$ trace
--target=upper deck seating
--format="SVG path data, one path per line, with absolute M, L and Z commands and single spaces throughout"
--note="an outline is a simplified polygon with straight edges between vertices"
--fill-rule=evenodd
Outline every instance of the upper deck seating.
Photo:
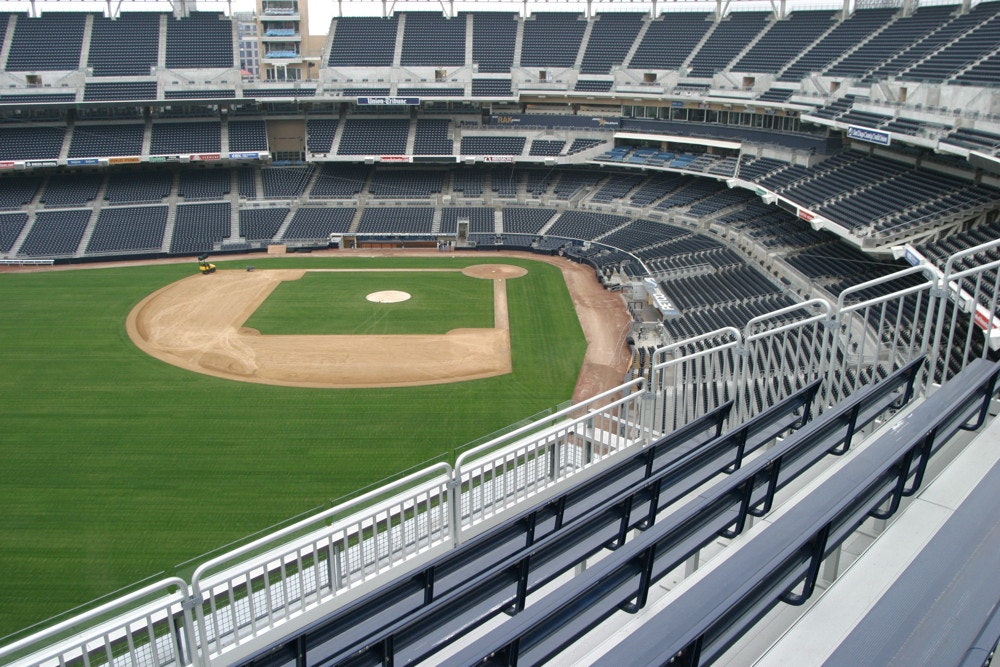
M 460 15 L 455 18 L 448 18 L 439 12 L 405 12 L 404 17 L 404 27 L 402 49 L 399 63 L 403 66 L 461 66 L 465 64 L 465 45 L 467 20 L 465 15 Z
M 0 12 L 0 45 L 3 45 L 7 34 L 11 19 L 13 14 L 6 12 Z
M 166 67 L 172 69 L 195 68 L 230 68 L 234 66 L 233 40 L 234 24 L 220 13 L 200 12 L 192 12 L 189 16 L 179 19 L 169 19 L 167 23 L 166 44 Z
M 88 14 L 74 12 L 50 12 L 38 17 L 29 17 L 25 15 L 17 15 L 14 29 L 9 41 L 10 45 L 6 65 L 6 71 L 54 71 L 75 70 L 79 68 L 85 26 Z
M 598 13 L 593 22 L 593 26 L 581 64 L 580 72 L 586 74 L 608 74 L 612 66 L 621 65 L 635 41 L 646 15 L 634 12 L 616 12 L 614 13 Z
M 1000 52 L 997 52 L 992 55 L 982 60 L 970 68 L 953 78 L 952 81 L 958 84 L 988 87 L 996 87 L 1000 81 Z
M 148 76 L 157 63 L 161 14 L 144 12 L 128 12 L 120 14 L 115 20 L 102 16 L 94 16 L 91 35 L 87 64 L 93 71 L 93 76 Z
M 472 55 L 473 63 L 478 63 L 478 73 L 508 73 L 513 62 L 518 25 L 518 15 L 507 12 L 474 12 L 473 17 L 473 36 Z M 476 95 L 476 84 L 473 80 L 473 95 Z M 480 93 L 485 90 L 481 86 Z M 509 81 L 507 91 L 509 96 Z
M 822 71 L 838 58 L 872 34 L 885 26 L 892 18 L 896 11 L 895 9 L 867 9 L 857 11 L 830 32 L 790 65 L 781 75 L 778 80 L 783 81 L 798 81 L 810 72 Z
M 691 61 L 689 67 L 689 75 L 696 77 L 711 77 L 717 72 L 724 70 L 730 61 L 746 47 L 767 24 L 770 15 L 765 12 L 734 12 L 720 22 Z
M 996 50 L 998 43 L 997 33 L 1000 28 L 1000 2 L 983 2 L 968 14 L 975 15 L 977 21 L 969 31 L 929 57 L 899 75 L 903 80 L 942 82 Z
M 398 26 L 398 16 L 394 14 L 386 18 L 376 17 L 338 17 L 336 21 L 327 64 L 332 67 L 343 66 L 374 66 L 387 67 L 392 66 Z
M 677 70 L 691 54 L 695 47 L 713 25 L 707 13 L 694 12 L 690 13 L 670 13 L 662 14 L 655 20 L 651 21 L 635 53 L 628 64 L 630 69 L 653 70 Z
M 928 56 L 958 39 L 961 35 L 974 28 L 982 21 L 977 8 L 970 12 L 956 16 L 954 14 L 956 7 L 949 4 L 950 13 L 938 16 L 939 24 L 925 37 L 909 45 L 899 53 L 882 64 L 869 74 L 866 80 L 877 80 L 896 76 Z M 918 13 L 930 10 L 930 7 L 919 9 Z
M 955 6 L 944 5 L 940 6 L 921 7 L 911 16 L 899 18 L 882 31 L 828 70 L 829 75 L 863 77 L 883 63 L 894 57 L 950 20 L 950 16 Z
M 561 67 L 568 68 L 574 66 L 587 24 L 582 15 L 573 13 L 539 12 L 524 20 L 524 31 L 520 63 L 521 67 Z
M 775 22 L 732 68 L 736 72 L 776 73 L 820 36 L 834 25 L 835 12 L 827 11 L 795 11 L 789 17 Z

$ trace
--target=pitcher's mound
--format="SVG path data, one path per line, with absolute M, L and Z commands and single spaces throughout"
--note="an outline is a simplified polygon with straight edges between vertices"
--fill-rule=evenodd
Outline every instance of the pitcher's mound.
M 366 296 L 366 301 L 377 303 L 396 303 L 403 302 L 410 299 L 411 295 L 405 291 L 388 290 L 386 291 L 380 291 L 371 293 Z

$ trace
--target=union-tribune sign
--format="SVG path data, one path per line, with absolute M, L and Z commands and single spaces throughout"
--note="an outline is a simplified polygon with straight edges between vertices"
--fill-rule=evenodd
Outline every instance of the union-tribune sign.
M 415 106 L 420 104 L 420 97 L 359 97 L 355 100 L 358 105 L 380 106 L 391 106 L 400 105 Z
M 890 145 L 890 133 L 854 126 L 848 126 L 848 137 L 852 139 L 884 146 Z

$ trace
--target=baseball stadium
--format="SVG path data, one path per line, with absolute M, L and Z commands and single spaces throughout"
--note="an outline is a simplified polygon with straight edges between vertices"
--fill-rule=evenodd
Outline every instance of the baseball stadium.
M 1000 639 L 1000 303 L 1000 1 L 794 0 L 389 2 L 278 0 L 7 0 L 0 8 L 0 461 L 0 665 L 51 667 L 157 667 L 369 665 L 991 665 Z

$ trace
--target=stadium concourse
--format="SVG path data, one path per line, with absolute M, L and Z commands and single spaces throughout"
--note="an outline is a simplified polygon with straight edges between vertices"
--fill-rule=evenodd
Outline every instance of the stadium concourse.
M 628 368 L 550 416 L 203 563 L 187 578 L 170 577 L 0 647 L 0 662 L 22 665 L 603 664 L 990 664 L 1000 635 L 997 379 L 1000 340 L 1000 3 L 845 2 L 839 9 L 796 2 L 616 3 L 613 11 L 563 12 L 559 3 L 490 3 L 490 11 L 410 11 L 400 2 L 378 16 L 336 16 L 311 54 L 299 0 L 259 0 L 257 22 L 264 77 L 243 73 L 237 20 L 172 0 L 170 14 L 125 1 L 102 16 L 38 1 L 29 12 L 0 12 L 0 251 L 2 264 L 50 270 L 107 261 L 218 259 L 260 252 L 521 252 L 570 262 L 627 313 Z

